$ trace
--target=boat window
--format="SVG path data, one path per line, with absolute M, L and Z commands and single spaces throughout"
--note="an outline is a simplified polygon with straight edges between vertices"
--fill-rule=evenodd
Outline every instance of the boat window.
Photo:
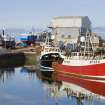
M 75 53 L 75 56 L 77 56 L 77 53 Z
M 48 56 L 49 55 L 44 56 L 47 58 Z
M 81 56 L 81 53 L 79 53 L 79 56 Z
M 57 48 L 56 51 L 58 51 Z
M 85 54 L 85 56 L 88 56 L 88 54 Z
M 83 52 L 82 55 L 83 56 L 84 56 Z

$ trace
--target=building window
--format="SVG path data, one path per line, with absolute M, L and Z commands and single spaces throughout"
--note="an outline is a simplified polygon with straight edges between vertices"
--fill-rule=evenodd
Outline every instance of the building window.
M 71 35 L 68 35 L 68 38 L 71 38 Z
M 63 38 L 66 36 L 64 35 L 60 36 Z

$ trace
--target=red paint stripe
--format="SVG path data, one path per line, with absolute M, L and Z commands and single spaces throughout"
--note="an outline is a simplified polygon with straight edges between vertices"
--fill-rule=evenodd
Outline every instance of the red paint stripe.
M 83 75 L 97 76 L 105 76 L 105 63 L 103 64 L 90 65 L 86 66 L 71 66 L 60 64 L 56 64 L 55 67 L 56 70 L 60 70 L 61 71 L 73 73 Z

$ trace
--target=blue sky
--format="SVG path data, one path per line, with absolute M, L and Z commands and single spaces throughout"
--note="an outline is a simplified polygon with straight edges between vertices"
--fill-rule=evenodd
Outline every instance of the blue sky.
M 25 28 L 29 28 L 33 26 L 36 27 L 40 28 L 41 27 L 46 27 L 49 23 L 52 18 L 58 16 L 82 16 L 89 16 L 92 22 L 92 26 L 105 26 L 105 0 L 0 0 L 0 28 L 4 27 L 8 27 Z

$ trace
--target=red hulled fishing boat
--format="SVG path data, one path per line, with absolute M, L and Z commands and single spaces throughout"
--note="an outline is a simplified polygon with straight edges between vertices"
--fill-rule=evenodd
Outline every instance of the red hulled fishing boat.
M 80 36 L 80 40 L 77 46 L 78 46 L 77 49 L 78 47 L 77 51 L 73 52 L 72 51 L 69 55 L 65 55 L 63 56 L 62 54 L 63 62 L 59 63 L 54 62 L 53 65 L 54 69 L 59 72 L 66 73 L 71 75 L 82 76 L 80 77 L 96 78 L 102 79 L 105 78 L 105 58 L 104 54 L 101 53 L 101 51 L 97 53 L 96 49 L 93 47 L 92 42 L 91 35 L 88 31 L 85 36 Z

